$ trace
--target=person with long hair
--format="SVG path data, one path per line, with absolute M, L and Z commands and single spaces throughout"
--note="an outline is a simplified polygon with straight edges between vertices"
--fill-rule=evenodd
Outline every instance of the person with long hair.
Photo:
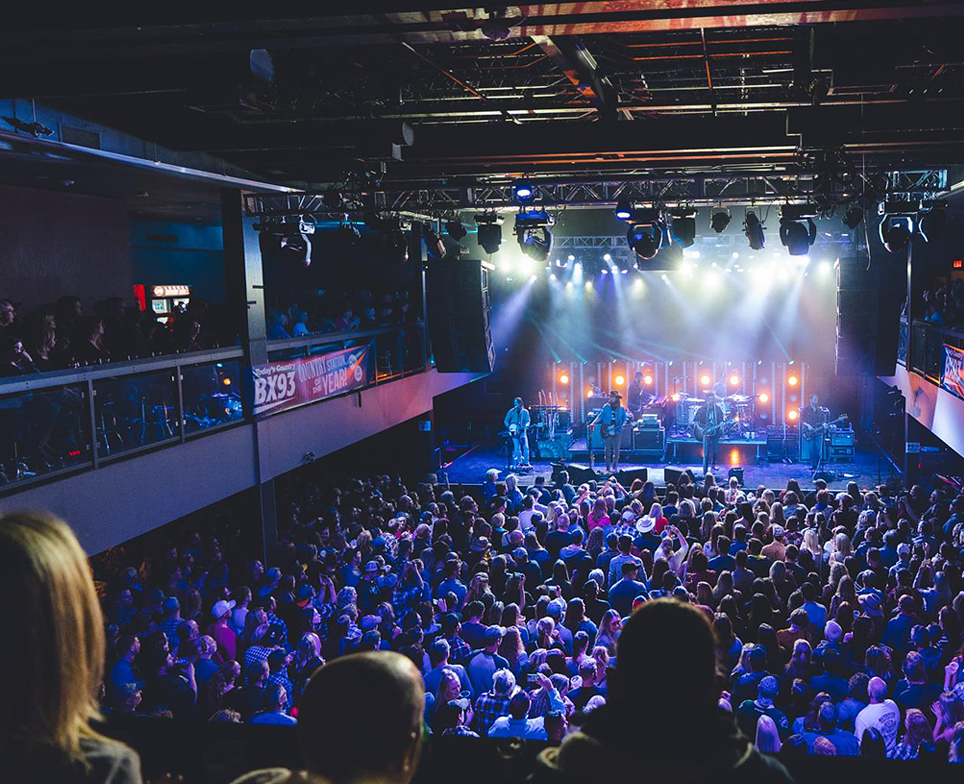
M 904 723 L 905 734 L 888 755 L 888 759 L 898 759 L 903 760 L 916 759 L 933 751 L 932 733 L 929 722 L 921 710 L 914 708 L 909 708 L 906 712 Z
M 16 643 L 10 638 L 0 648 L 0 780 L 14 782 L 67 782 L 137 784 L 141 781 L 139 756 L 133 750 L 98 733 L 91 725 L 99 719 L 98 693 L 103 681 L 105 648 L 104 621 L 84 551 L 68 525 L 54 516 L 37 513 L 20 513 L 0 516 L 0 594 L 10 598 L 7 609 L 8 630 L 16 630 Z
M 231 694 L 237 687 L 237 683 L 241 676 L 241 665 L 236 661 L 224 662 L 201 690 L 199 717 L 203 720 L 228 707 L 231 698 Z
M 621 628 L 621 619 L 619 614 L 615 609 L 610 609 L 603 616 L 596 639 L 596 644 L 605 648 L 611 656 L 616 656 L 616 644 Z
M 506 628 L 506 631 L 499 646 L 498 653 L 509 662 L 510 669 L 520 681 L 529 664 L 529 660 L 519 627 L 513 625 Z
M 758 750 L 763 753 L 776 754 L 780 752 L 782 745 L 776 724 L 770 716 L 763 714 L 758 718 L 757 722 L 754 742 Z

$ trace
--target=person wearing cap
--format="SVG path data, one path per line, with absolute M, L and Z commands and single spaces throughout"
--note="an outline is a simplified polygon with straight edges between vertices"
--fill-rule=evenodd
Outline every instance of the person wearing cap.
M 610 392 L 608 404 L 604 406 L 589 426 L 591 433 L 598 427 L 602 436 L 606 466 L 606 472 L 610 474 L 617 472 L 620 454 L 620 445 L 623 429 L 629 416 L 627 411 L 621 404 L 622 395 L 617 389 Z
M 798 607 L 790 613 L 788 628 L 779 630 L 776 634 L 777 642 L 788 656 L 793 652 L 797 640 L 805 640 L 812 648 L 813 642 L 813 636 L 810 630 L 810 619 L 805 609 Z
M 732 716 L 719 709 L 720 690 L 717 669 L 717 643 L 707 615 L 695 607 L 669 598 L 644 603 L 627 621 L 619 641 L 614 675 L 609 682 L 606 704 L 592 711 L 579 730 L 566 736 L 561 745 L 541 751 L 536 762 L 545 775 L 568 781 L 619 781 L 627 778 L 627 771 L 645 771 L 682 781 L 751 782 L 755 784 L 788 784 L 792 781 L 784 767 L 775 759 L 761 755 L 736 726 Z M 686 728 L 681 732 L 667 732 L 668 727 Z
M 771 526 L 770 533 L 771 531 L 772 541 L 764 546 L 761 551 L 762 555 L 774 562 L 779 561 L 785 561 L 786 557 L 786 545 L 784 541 L 785 533 L 785 528 L 779 524 Z
M 172 645 L 176 644 L 178 629 L 184 622 L 180 614 L 180 601 L 174 596 L 168 596 L 163 603 L 163 619 L 158 625 L 158 630 L 164 632 L 168 640 Z
M 737 725 L 747 738 L 755 738 L 757 722 L 761 716 L 767 716 L 774 721 L 782 741 L 789 734 L 790 724 L 788 717 L 773 704 L 779 693 L 779 683 L 776 677 L 767 674 L 759 683 L 757 696 L 755 700 L 747 699 L 740 704 L 736 711 L 736 717 Z
M 207 633 L 215 642 L 218 650 L 214 660 L 219 663 L 236 659 L 237 655 L 237 637 L 230 624 L 231 614 L 236 604 L 235 600 L 218 600 L 212 608 L 211 613 L 213 619 L 207 629 Z
M 466 667 L 474 694 L 481 694 L 492 689 L 493 677 L 498 670 L 511 668 L 509 662 L 497 652 L 505 630 L 498 626 L 489 626 L 485 631 L 483 637 L 483 647 L 472 655 Z
M 357 587 L 358 596 L 357 603 L 360 612 L 367 614 L 371 613 L 380 600 L 383 588 L 380 575 L 381 569 L 379 562 L 373 559 L 366 562 L 361 580 Z

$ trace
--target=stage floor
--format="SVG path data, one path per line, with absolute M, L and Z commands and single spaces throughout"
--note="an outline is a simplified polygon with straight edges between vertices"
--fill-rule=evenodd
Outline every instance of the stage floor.
M 848 482 L 855 480 L 862 489 L 886 482 L 894 475 L 891 463 L 876 451 L 857 447 L 853 462 L 831 464 L 826 467 L 836 473 L 836 478 L 827 484 L 832 490 L 845 489 Z M 451 484 L 481 484 L 485 473 L 490 467 L 500 469 L 500 477 L 507 475 L 505 457 L 497 445 L 489 448 L 479 447 L 456 459 L 443 470 Z M 804 487 L 812 487 L 812 473 L 808 465 L 797 463 L 775 463 L 743 464 L 745 486 L 754 487 L 761 484 L 773 489 L 783 489 L 790 478 L 795 479 Z M 681 470 L 690 468 L 698 478 L 702 473 L 702 465 L 690 463 L 641 462 L 636 461 L 619 466 L 623 470 L 647 467 L 649 479 L 659 486 L 664 483 L 664 469 L 668 467 Z M 550 461 L 533 461 L 533 472 L 520 475 L 520 485 L 531 485 L 536 475 L 542 474 L 549 480 L 552 472 Z M 730 465 L 720 464 L 715 474 L 719 483 L 725 483 Z M 573 466 L 589 467 L 586 461 L 572 461 Z M 597 464 L 597 472 L 602 476 L 605 466 Z

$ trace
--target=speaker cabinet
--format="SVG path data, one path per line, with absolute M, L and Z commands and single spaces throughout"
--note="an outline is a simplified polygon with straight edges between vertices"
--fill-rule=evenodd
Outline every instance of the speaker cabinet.
M 467 372 L 490 373 L 494 365 L 494 356 L 489 323 L 490 298 L 487 271 L 478 260 L 446 259 L 430 262 L 426 275 L 426 287 L 429 332 L 437 370 L 441 372 Z

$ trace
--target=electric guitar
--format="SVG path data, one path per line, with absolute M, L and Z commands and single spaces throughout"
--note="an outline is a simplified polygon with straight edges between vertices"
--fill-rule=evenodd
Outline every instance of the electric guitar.
M 722 420 L 709 427 L 704 427 L 695 422 L 693 426 L 695 437 L 700 440 L 704 440 L 718 435 L 731 420 L 731 418 L 725 416 Z
M 813 426 L 803 429 L 802 436 L 805 441 L 810 441 L 820 437 L 828 431 L 830 427 L 841 423 L 845 421 L 849 418 L 847 414 L 843 414 L 834 420 L 817 426 Z

